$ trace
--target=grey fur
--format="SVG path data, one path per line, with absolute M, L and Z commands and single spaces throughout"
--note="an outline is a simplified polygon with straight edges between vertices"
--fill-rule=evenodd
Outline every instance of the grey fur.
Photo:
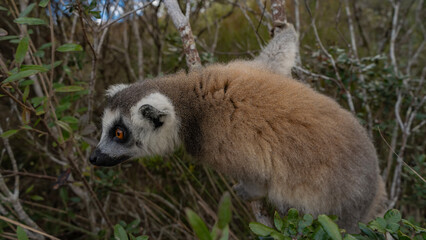
M 325 213 L 338 215 L 340 225 L 350 232 L 357 232 L 357 222 L 370 220 L 384 210 L 386 195 L 383 181 L 379 174 L 378 162 L 374 147 L 366 132 L 353 115 L 342 108 L 333 100 L 288 77 L 293 66 L 297 37 L 291 25 L 278 34 L 254 61 L 237 61 L 224 65 L 218 64 L 199 69 L 188 74 L 183 72 L 133 84 L 109 95 L 104 120 L 104 130 L 98 150 L 105 155 L 112 151 L 107 144 L 112 139 L 105 134 L 111 127 L 110 122 L 119 117 L 131 132 L 128 145 L 120 147 L 120 154 L 132 157 L 140 157 L 156 154 L 165 155 L 181 144 L 196 160 L 238 180 L 240 184 L 234 190 L 247 201 L 266 197 L 282 212 L 292 207 L 314 215 Z M 140 114 L 139 107 L 147 103 L 164 113 L 164 124 L 156 129 L 150 119 Z
M 292 24 L 288 23 L 285 23 L 281 30 L 277 31 L 276 35 L 262 51 L 259 56 L 254 59 L 254 62 L 261 64 L 272 72 L 288 77 L 291 77 L 291 70 L 295 63 L 297 48 L 298 36 Z

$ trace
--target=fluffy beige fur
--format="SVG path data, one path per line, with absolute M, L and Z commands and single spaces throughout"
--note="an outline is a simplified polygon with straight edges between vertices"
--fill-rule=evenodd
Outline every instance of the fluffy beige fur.
M 350 231 L 356 231 L 358 221 L 367 222 L 383 210 L 386 194 L 383 182 L 379 174 L 378 162 L 373 143 L 355 117 L 337 104 L 334 100 L 317 92 L 305 85 L 294 80 L 269 72 L 259 63 L 238 61 L 225 65 L 213 65 L 188 74 L 182 72 L 142 83 L 137 83 L 121 92 L 118 97 L 132 95 L 139 99 L 150 92 L 158 92 L 167 96 L 174 106 L 181 125 L 179 130 L 182 141 L 190 154 L 218 171 L 238 179 L 242 183 L 235 189 L 244 199 L 251 200 L 266 196 L 279 209 L 284 212 L 290 207 L 315 215 L 322 213 L 339 215 L 340 225 Z

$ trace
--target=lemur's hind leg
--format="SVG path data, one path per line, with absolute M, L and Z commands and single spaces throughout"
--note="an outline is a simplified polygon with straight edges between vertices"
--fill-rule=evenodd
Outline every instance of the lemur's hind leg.
M 262 199 L 267 195 L 267 188 L 266 184 L 261 184 L 253 182 L 241 181 L 233 187 L 234 190 L 238 196 L 242 199 L 246 201 L 250 201 L 253 213 L 255 215 L 256 221 L 270 227 L 273 227 L 272 220 L 269 216 Z
M 266 185 L 253 182 L 244 181 L 240 181 L 239 183 L 233 186 L 233 188 L 236 194 L 242 199 L 246 201 L 253 201 L 258 200 L 266 196 L 267 192 L 267 187 Z

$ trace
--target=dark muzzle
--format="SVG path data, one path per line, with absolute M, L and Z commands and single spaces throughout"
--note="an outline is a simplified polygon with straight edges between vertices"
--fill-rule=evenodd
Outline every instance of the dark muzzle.
M 114 166 L 130 158 L 131 157 L 125 156 L 115 157 L 111 157 L 108 155 L 103 153 L 97 148 L 96 148 L 91 155 L 89 159 L 90 163 L 97 166 Z

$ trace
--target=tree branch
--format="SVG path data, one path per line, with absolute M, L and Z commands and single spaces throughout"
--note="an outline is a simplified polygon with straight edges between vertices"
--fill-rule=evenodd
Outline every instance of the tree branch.
M 184 54 L 185 52 L 187 66 L 192 70 L 201 67 L 201 61 L 196 47 L 195 42 L 190 25 L 188 16 L 184 16 L 176 0 L 164 0 L 164 3 L 167 9 L 167 11 L 173 22 L 175 26 L 179 32 L 182 40 Z M 189 15 L 189 13 L 186 14 Z

